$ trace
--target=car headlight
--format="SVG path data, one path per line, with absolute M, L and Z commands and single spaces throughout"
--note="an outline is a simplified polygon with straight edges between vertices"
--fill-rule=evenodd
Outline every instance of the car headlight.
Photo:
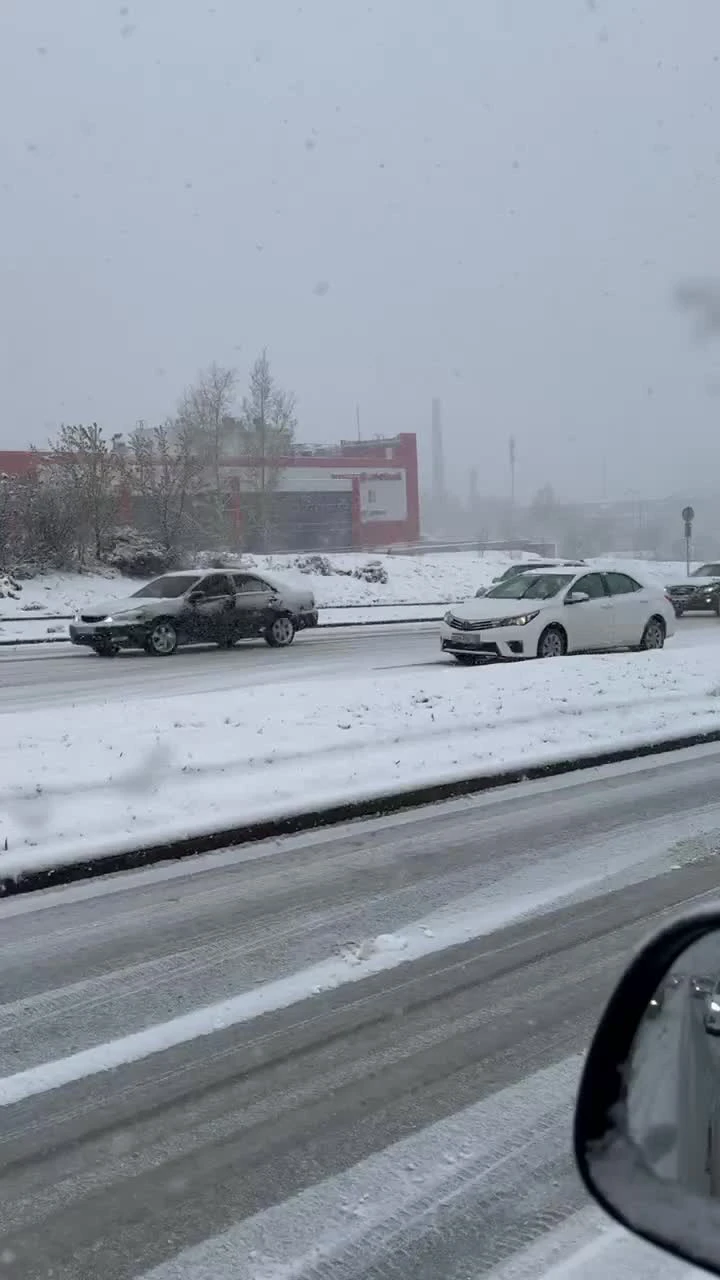
M 720 1004 L 715 1000 L 710 1001 L 710 1010 L 714 1013 L 720 1012 Z
M 513 617 L 496 619 L 489 621 L 487 625 L 491 628 L 507 626 L 524 626 L 537 617 L 540 611 L 538 610 L 533 612 L 521 614 Z
M 143 621 L 146 616 L 143 610 L 135 610 L 116 614 L 105 618 L 104 622 L 109 623 L 120 622 L 124 623 L 136 621 Z

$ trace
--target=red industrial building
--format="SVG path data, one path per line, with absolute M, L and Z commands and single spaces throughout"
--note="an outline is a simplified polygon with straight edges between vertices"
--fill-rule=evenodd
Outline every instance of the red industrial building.
M 342 442 L 338 445 L 306 445 L 298 442 L 291 455 L 272 461 L 273 483 L 273 550 L 367 549 L 418 541 L 420 529 L 417 445 L 415 433 L 401 433 L 392 438 Z M 248 460 L 228 455 L 221 466 L 227 481 L 229 515 L 237 542 L 241 546 L 253 495 Z M 0 472 L 13 478 L 30 474 L 37 465 L 38 454 L 27 451 L 0 451 Z M 123 521 L 145 524 L 141 516 L 141 501 L 130 492 L 123 495 Z

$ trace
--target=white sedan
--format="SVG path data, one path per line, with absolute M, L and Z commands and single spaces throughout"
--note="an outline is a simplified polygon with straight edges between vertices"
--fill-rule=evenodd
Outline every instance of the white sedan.
M 658 650 L 675 630 L 675 608 L 660 586 L 641 581 L 622 570 L 593 571 L 562 567 L 524 572 L 491 588 L 485 596 L 472 598 L 448 611 L 441 626 L 441 648 L 465 664 L 483 661 L 557 657 L 567 653 L 629 648 Z

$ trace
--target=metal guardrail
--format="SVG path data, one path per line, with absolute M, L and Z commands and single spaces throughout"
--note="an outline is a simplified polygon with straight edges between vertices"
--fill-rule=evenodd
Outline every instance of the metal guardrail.
M 367 619 L 355 621 L 319 622 L 319 629 L 341 629 L 366 626 L 386 626 L 438 622 L 442 617 L 442 611 L 430 616 L 381 619 Z M 411 609 L 422 608 L 444 610 L 451 605 L 463 602 L 454 600 L 442 602 L 425 602 L 393 604 L 335 605 L 324 607 L 329 610 Z M 69 643 L 67 635 L 49 635 L 40 637 L 29 637 L 10 639 L 0 639 L 0 647 L 16 647 L 30 645 Z M 69 622 L 73 620 L 74 615 L 45 615 L 33 614 L 26 617 L 0 617 L 0 624 L 14 624 L 58 622 Z

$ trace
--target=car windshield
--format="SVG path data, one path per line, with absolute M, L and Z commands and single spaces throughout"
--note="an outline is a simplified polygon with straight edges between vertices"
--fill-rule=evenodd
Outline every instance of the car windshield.
M 716 576 L 720 577 L 720 564 L 716 563 L 708 563 L 693 571 L 692 576 L 702 577 L 704 576 L 711 577 Z
M 145 598 L 168 599 L 178 598 L 201 580 L 201 575 L 197 574 L 162 575 L 145 586 L 133 593 L 132 598 Z
M 514 577 L 498 584 L 488 592 L 485 598 L 514 599 L 549 599 L 556 595 L 573 580 L 573 575 L 545 574 L 533 574 L 525 573 Z

